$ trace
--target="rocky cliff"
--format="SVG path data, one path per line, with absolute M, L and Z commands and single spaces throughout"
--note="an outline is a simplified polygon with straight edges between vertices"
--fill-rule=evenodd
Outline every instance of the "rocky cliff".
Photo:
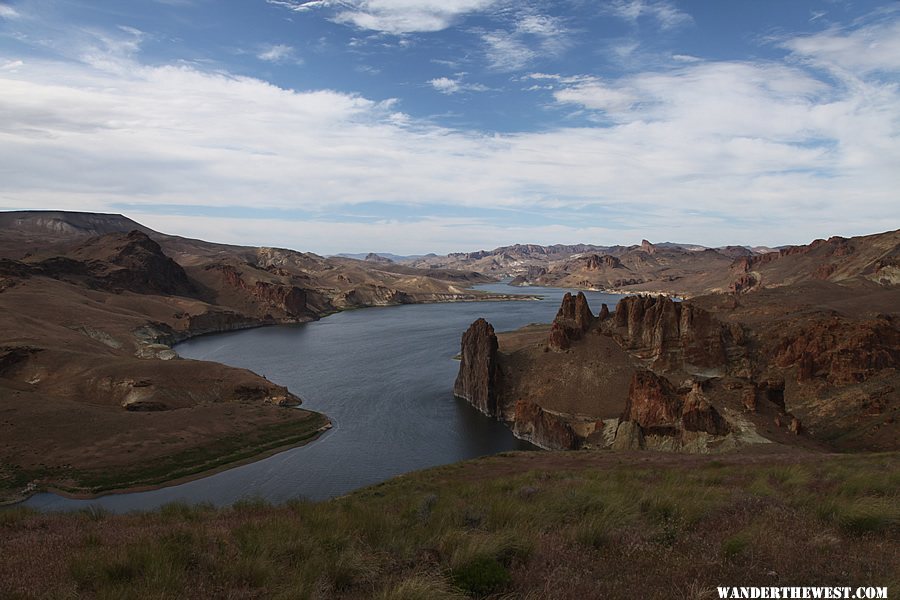
M 690 244 L 652 243 L 644 239 L 639 246 L 511 246 L 472 253 L 457 253 L 442 257 L 433 256 L 410 259 L 407 264 L 432 267 L 450 267 L 477 271 L 494 276 L 513 278 L 512 285 L 532 285 L 639 293 L 663 293 L 689 297 L 730 291 L 742 294 L 758 290 L 816 280 L 839 282 L 861 279 L 887 286 L 900 283 L 900 230 L 850 238 L 834 237 L 805 245 L 780 248 L 729 246 L 710 248 Z
M 232 264 L 213 264 L 207 266 L 205 270 L 218 272 L 224 285 L 240 291 L 247 295 L 252 302 L 258 306 L 257 311 L 261 317 L 273 310 L 280 316 L 284 316 L 288 318 L 309 318 L 313 316 L 307 307 L 307 291 L 296 286 L 262 280 L 248 281 L 241 270 Z
M 531 442 L 540 447 L 547 449 L 554 449 L 575 450 L 581 446 L 582 440 L 575 432 L 572 426 L 564 416 L 552 413 L 531 402 L 520 400 L 515 405 L 510 425 L 513 432 L 517 437 Z
M 664 377 L 647 370 L 635 372 L 619 426 L 625 439 L 619 441 L 618 446 L 625 448 L 647 447 L 651 448 L 679 450 L 694 441 L 694 450 L 703 450 L 704 446 L 696 444 L 694 433 L 705 433 L 713 440 L 727 436 L 732 428 L 703 392 L 703 382 L 694 381 L 689 390 L 678 390 Z
M 746 338 L 739 324 L 724 325 L 708 311 L 688 302 L 678 302 L 664 296 L 630 296 L 622 299 L 616 306 L 613 332 L 622 345 L 643 359 L 651 361 L 654 368 L 665 370 L 681 369 L 692 373 L 724 374 L 728 367 L 730 358 L 741 354 Z
M 718 294 L 680 302 L 661 296 L 623 297 L 612 314 L 606 307 L 594 318 L 583 295 L 566 294 L 552 324 L 500 335 L 494 375 L 495 411 L 518 435 L 549 448 L 607 447 L 698 452 L 733 450 L 749 445 L 772 443 L 818 448 L 889 450 L 897 447 L 896 422 L 900 415 L 900 329 L 897 322 L 900 290 L 871 282 L 840 285 L 821 281 L 758 291 L 748 295 Z M 840 243 L 834 253 L 855 254 Z
M 459 372 L 454 385 L 454 394 L 458 397 L 466 400 L 485 415 L 493 417 L 502 417 L 498 405 L 498 392 L 497 388 L 498 370 L 498 341 L 492 326 L 483 319 L 477 319 L 463 335 L 461 342 L 461 358 Z
M 561 351 L 569 348 L 571 343 L 580 339 L 593 323 L 595 318 L 591 311 L 586 298 L 583 292 L 579 292 L 574 298 L 571 293 L 566 292 L 552 325 L 548 342 L 551 349 Z

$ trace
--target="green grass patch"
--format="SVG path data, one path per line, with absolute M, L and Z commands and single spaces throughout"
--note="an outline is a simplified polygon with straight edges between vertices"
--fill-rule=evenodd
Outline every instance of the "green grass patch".
M 327 421 L 326 416 L 311 412 L 309 417 L 265 426 L 250 432 L 223 437 L 215 440 L 211 443 L 147 462 L 135 467 L 118 469 L 106 469 L 102 471 L 76 471 L 66 474 L 77 483 L 66 487 L 64 491 L 96 493 L 132 487 L 157 485 L 169 481 L 194 475 L 255 457 L 279 448 L 298 445 L 316 436 L 319 430 Z

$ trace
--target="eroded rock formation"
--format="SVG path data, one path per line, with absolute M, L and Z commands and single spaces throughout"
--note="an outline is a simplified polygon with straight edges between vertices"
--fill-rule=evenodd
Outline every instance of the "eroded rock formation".
M 624 346 L 642 358 L 650 360 L 656 369 L 725 369 L 727 362 L 726 346 L 743 340 L 735 340 L 735 332 L 721 323 L 707 311 L 692 304 L 677 302 L 669 298 L 660 296 L 631 296 L 622 299 L 617 305 L 615 313 L 615 334 Z
M 521 399 L 515 406 L 512 428 L 515 435 L 546 449 L 562 449 L 571 450 L 579 448 L 581 440 L 574 432 L 572 427 L 564 418 L 543 409 L 536 404 Z
M 682 402 L 675 389 L 667 379 L 647 370 L 641 370 L 634 374 L 629 390 L 621 421 L 633 421 L 643 428 L 660 427 L 675 427 L 681 416 Z
M 595 319 L 591 311 L 586 298 L 583 292 L 579 292 L 574 298 L 570 293 L 566 293 L 552 325 L 548 343 L 550 348 L 558 351 L 568 349 L 573 341 L 579 340 L 591 326 Z
M 686 432 L 700 432 L 713 436 L 720 437 L 728 435 L 732 428 L 703 392 L 703 384 L 695 380 L 688 391 L 679 391 L 664 377 L 645 369 L 635 373 L 630 387 L 625 409 L 621 417 L 619 429 L 627 438 L 613 447 L 632 448 L 639 439 L 642 444 L 646 434 L 652 434 L 657 437 L 671 438 L 673 442 L 664 442 L 664 447 L 678 449 Z M 635 425 L 622 430 L 622 425 L 629 421 Z M 635 426 L 640 435 L 635 434 Z
M 616 257 L 609 255 L 597 255 L 595 254 L 581 259 L 584 263 L 584 268 L 588 270 L 599 270 L 605 268 L 615 269 L 616 268 L 622 268 L 621 261 Z
M 900 330 L 892 317 L 887 316 L 859 321 L 853 321 L 835 316 L 830 318 L 813 321 L 798 331 L 785 331 L 774 350 L 774 363 L 781 367 L 797 366 L 797 380 L 806 381 L 821 377 L 834 384 L 862 382 L 874 373 L 884 369 L 900 367 Z
M 284 313 L 289 317 L 299 317 L 308 316 L 306 291 L 298 287 L 263 281 L 247 281 L 240 270 L 232 264 L 215 264 L 209 266 L 207 270 L 214 270 L 220 272 L 225 284 L 248 294 L 253 301 L 271 309 L 275 309 Z
M 454 387 L 454 395 L 466 400 L 483 413 L 492 417 L 500 417 L 497 401 L 497 365 L 498 341 L 492 325 L 483 319 L 477 319 L 462 336 L 460 369 Z

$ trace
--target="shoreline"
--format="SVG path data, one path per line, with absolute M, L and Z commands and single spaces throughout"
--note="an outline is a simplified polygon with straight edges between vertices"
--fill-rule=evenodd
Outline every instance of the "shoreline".
M 26 496 L 11 500 L 0 501 L 0 510 L 17 507 L 36 495 L 44 493 L 49 493 L 70 500 L 94 500 L 102 497 L 147 492 L 173 487 L 212 476 L 225 471 L 257 462 L 284 452 L 304 446 L 318 440 L 333 429 L 334 425 L 326 415 L 313 411 L 306 412 L 324 416 L 327 422 L 317 429 L 308 437 L 293 443 L 283 444 L 252 455 L 189 474 L 180 476 L 157 483 L 135 485 L 93 492 L 83 492 L 69 490 L 54 486 L 48 486 L 42 489 L 32 491 Z M 36 511 L 49 513 L 62 512 L 57 510 L 37 508 Z
M 333 423 L 329 420 L 326 424 L 316 430 L 313 435 L 299 442 L 280 446 L 266 450 L 258 454 L 214 467 L 210 469 L 179 477 L 156 484 L 147 484 L 101 491 L 96 493 L 68 491 L 51 486 L 39 493 L 50 493 L 71 500 L 92 500 L 107 496 L 111 496 L 154 491 L 187 483 L 215 475 L 228 470 L 257 462 L 287 451 L 305 446 L 320 439 L 326 433 L 333 429 Z M 15 502 L 11 506 L 24 502 L 27 499 Z M 58 512 L 39 509 L 43 512 Z
M 577 286 L 566 286 L 561 288 L 558 284 L 540 284 L 524 283 L 522 284 L 506 284 L 512 287 L 520 288 L 539 287 L 544 287 L 575 290 L 580 291 L 601 293 L 613 295 L 634 296 L 646 295 L 651 296 L 658 296 L 675 298 L 683 300 L 692 298 L 692 295 L 682 292 L 676 292 L 660 290 L 633 290 L 614 288 L 581 287 Z
M 374 308 L 386 308 L 414 305 L 516 301 L 539 301 L 540 297 L 533 294 L 488 294 L 484 297 L 465 297 L 445 299 L 433 299 L 404 303 L 400 302 L 347 307 L 304 318 L 276 320 L 250 319 L 235 326 L 193 331 L 189 330 L 175 332 L 175 340 L 167 345 L 164 336 L 157 337 L 152 343 L 165 344 L 174 350 L 174 346 L 198 337 L 266 327 L 300 325 L 319 321 L 330 316 L 350 311 Z

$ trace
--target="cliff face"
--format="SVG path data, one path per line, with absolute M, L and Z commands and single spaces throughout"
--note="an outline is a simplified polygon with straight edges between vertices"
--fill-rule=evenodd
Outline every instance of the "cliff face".
M 578 449 L 581 445 L 581 441 L 565 418 L 547 411 L 536 404 L 523 400 L 516 403 L 511 424 L 513 432 L 517 437 L 527 440 L 545 449 L 558 449 L 571 450 Z
M 676 302 L 666 297 L 632 296 L 621 299 L 616 308 L 614 333 L 624 346 L 659 369 L 714 370 L 724 371 L 728 363 L 728 348 L 742 345 L 744 341 L 740 327 L 726 327 L 709 312 L 690 303 Z
M 860 321 L 852 321 L 836 316 L 815 321 L 800 330 L 787 332 L 779 340 L 773 352 L 774 363 L 783 368 L 797 366 L 797 377 L 800 382 L 823 378 L 833 384 L 840 384 L 862 382 L 883 369 L 895 369 L 900 367 L 900 330 L 892 317 L 883 315 L 877 318 Z
M 694 383 L 692 388 L 683 401 L 681 421 L 683 429 L 687 431 L 702 432 L 715 436 L 725 436 L 732 430 L 728 423 L 715 408 L 704 394 L 700 383 Z
M 634 374 L 630 387 L 626 404 L 620 421 L 633 421 L 643 428 L 660 427 L 674 427 L 681 416 L 682 401 L 668 380 L 659 376 L 648 370 L 642 370 Z
M 569 352 L 548 353 L 526 346 L 517 352 L 514 348 L 500 353 L 498 340 L 491 325 L 481 318 L 472 324 L 462 337 L 460 369 L 453 392 L 486 414 L 505 421 L 517 436 L 549 449 L 576 449 L 584 446 L 649 447 L 676 449 L 688 443 L 682 440 L 701 433 L 707 436 L 702 441 L 728 435 L 730 427 L 698 384 L 692 388 L 676 389 L 667 378 L 646 369 L 635 369 L 636 361 L 619 348 L 612 335 L 618 321 L 627 335 L 630 322 L 632 337 L 622 337 L 642 349 L 646 343 L 659 357 L 673 351 L 690 354 L 694 347 L 708 341 L 710 328 L 718 333 L 721 324 L 712 321 L 704 311 L 679 306 L 664 299 L 632 298 L 622 302 L 614 320 L 605 306 L 604 319 L 594 317 L 583 293 L 565 295 L 549 332 L 548 348 Z M 582 399 L 575 403 L 566 396 L 571 380 L 584 382 L 592 391 L 576 390 Z M 705 448 L 701 442 L 692 442 L 699 452 Z M 656 360 L 657 367 L 665 361 Z
M 309 317 L 311 312 L 307 310 L 307 291 L 295 286 L 258 280 L 254 281 L 247 281 L 241 271 L 232 264 L 214 264 L 208 266 L 206 270 L 219 271 L 224 285 L 244 293 L 248 296 L 248 300 L 264 313 L 268 310 L 275 310 L 291 318 Z
M 587 270 L 594 271 L 606 268 L 613 269 L 622 267 L 621 261 L 616 257 L 609 255 L 592 255 L 580 260 L 584 263 L 584 268 Z
M 635 372 L 613 445 L 618 448 L 629 449 L 644 447 L 673 450 L 681 450 L 692 445 L 692 451 L 704 451 L 709 441 L 721 440 L 732 431 L 732 427 L 704 394 L 702 383 L 696 380 L 688 390 L 676 390 L 667 379 L 648 370 Z M 706 434 L 707 438 L 700 437 L 696 434 Z
M 481 412 L 492 417 L 501 417 L 497 401 L 498 341 L 492 326 L 483 319 L 477 319 L 462 336 L 460 369 L 454 387 L 454 394 L 470 403 Z

